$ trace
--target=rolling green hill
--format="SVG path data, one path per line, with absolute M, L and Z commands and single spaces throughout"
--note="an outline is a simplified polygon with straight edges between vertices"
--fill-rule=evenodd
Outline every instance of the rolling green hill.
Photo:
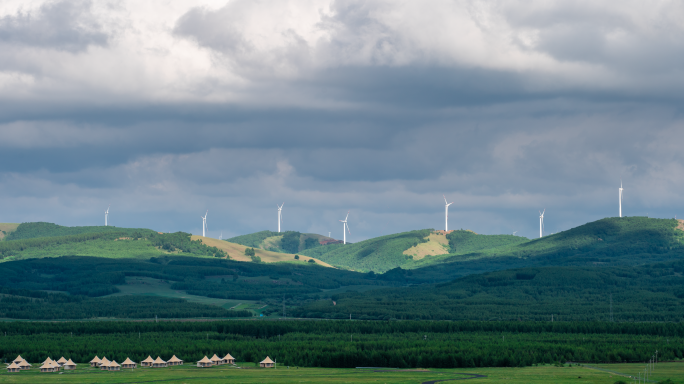
M 360 271 L 372 271 L 381 273 L 391 269 L 405 265 L 411 261 L 412 257 L 403 253 L 408 249 L 426 241 L 432 230 L 426 229 L 378 237 L 356 243 L 330 248 L 330 252 L 322 253 L 317 249 L 300 252 L 305 255 L 312 256 L 316 253 L 316 257 L 332 265 L 348 268 Z
M 254 248 L 276 252 L 291 253 L 289 254 L 299 253 L 306 250 L 324 246 L 320 243 L 334 243 L 339 241 L 322 235 L 310 233 L 302 233 L 295 231 L 287 231 L 279 233 L 266 230 L 250 234 L 234 237 L 226 240 L 226 241 Z
M 612 263 L 635 264 L 668 259 L 671 257 L 659 258 L 658 256 L 672 253 L 679 254 L 682 250 L 684 234 L 681 220 L 667 219 L 657 219 L 642 217 L 625 217 L 621 218 L 607 218 L 582 225 L 572 229 L 538 239 L 521 242 L 512 242 L 508 244 L 500 244 L 498 240 L 490 243 L 492 247 L 474 250 L 472 245 L 460 250 L 457 242 L 471 243 L 471 239 L 482 235 L 469 234 L 464 231 L 455 231 L 448 235 L 454 252 L 448 255 L 438 256 L 415 262 L 409 267 L 417 268 L 435 263 L 446 263 L 487 258 L 508 257 L 523 259 L 531 259 L 535 264 L 550 265 L 580 265 L 588 263 Z M 478 242 L 487 241 L 488 237 L 482 237 Z M 512 236 L 501 236 L 507 238 L 516 238 Z
M 500 320 L 550 321 L 552 314 L 557 321 L 609 321 L 611 294 L 614 319 L 618 321 L 670 321 L 679 322 L 684 316 L 684 260 L 635 267 L 628 266 L 612 267 L 542 267 L 500 271 L 467 276 L 448 283 L 399 289 L 382 289 L 361 293 L 355 292 L 333 295 L 331 300 L 324 300 L 307 304 L 293 311 L 297 316 L 337 318 L 352 312 L 361 319 Z
M 17 228 L 6 237 L 6 240 L 20 240 L 44 237 L 57 237 L 90 233 L 124 233 L 130 236 L 137 232 L 143 234 L 154 232 L 148 229 L 132 228 L 120 228 L 112 226 L 78 226 L 74 227 L 62 226 L 56 224 L 44 222 L 31 222 L 19 224 Z
M 148 259 L 152 257 L 178 253 L 202 257 L 226 257 L 225 252 L 215 247 L 208 246 L 199 241 L 193 241 L 190 234 L 179 232 L 171 234 L 165 234 L 145 229 L 118 228 L 114 229 L 102 229 L 116 227 L 93 227 L 95 232 L 88 232 L 88 227 L 63 227 L 45 223 L 23 223 L 12 234 L 19 232 L 22 239 L 16 240 L 6 239 L 0 243 L 0 261 L 4 262 L 23 259 L 66 256 L 93 256 L 109 258 L 135 258 Z M 80 234 L 54 235 L 58 233 L 68 233 L 73 229 Z M 41 235 L 47 237 L 35 237 Z

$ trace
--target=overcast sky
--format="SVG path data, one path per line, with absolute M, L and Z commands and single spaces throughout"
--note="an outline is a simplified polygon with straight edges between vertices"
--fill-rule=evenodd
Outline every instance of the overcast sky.
M 413 229 L 444 228 L 444 194 L 451 203 L 449 225 L 485 234 L 516 233 L 528 237 L 538 236 L 538 211 L 545 209 L 546 234 L 618 214 L 618 187 L 624 180 L 624 215 L 684 218 L 684 115 L 684 3 L 680 1 L 466 1 L 242 0 L 48 1 L 6 0 L 0 2 L 0 222 L 48 221 L 64 225 L 102 225 L 109 204 L 111 225 L 201 234 L 201 216 L 208 209 L 209 236 L 219 238 L 277 228 L 276 204 L 284 203 L 284 229 L 343 237 L 341 222 L 349 209 L 350 242 Z

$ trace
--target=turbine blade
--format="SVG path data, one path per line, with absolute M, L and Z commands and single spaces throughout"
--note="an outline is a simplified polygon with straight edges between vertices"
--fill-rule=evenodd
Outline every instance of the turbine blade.
M 349 210 L 345 219 L 345 223 L 348 218 L 349 212 L 350 212 Z
M 345 222 L 345 225 L 349 234 L 351 234 L 348 224 Z
M 445 196 L 446 195 L 443 195 L 444 201 L 445 199 L 445 204 L 448 204 L 446 199 Z

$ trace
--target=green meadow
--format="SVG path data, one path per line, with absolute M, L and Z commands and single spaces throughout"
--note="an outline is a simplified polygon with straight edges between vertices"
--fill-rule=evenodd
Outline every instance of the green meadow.
M 237 363 L 240 368 L 221 366 L 202 369 L 189 364 L 167 368 L 141 368 L 116 372 L 105 372 L 92 368 L 80 367 L 74 371 L 62 371 L 58 373 L 40 373 L 37 369 L 16 373 L 0 373 L 0 383 L 142 383 L 147 382 L 180 383 L 292 383 L 398 383 L 414 384 L 421 383 L 459 381 L 471 377 L 465 382 L 486 384 L 493 383 L 528 384 L 535 383 L 574 383 L 614 384 L 620 380 L 631 383 L 631 380 L 618 374 L 580 366 L 543 366 L 520 368 L 431 369 L 349 369 L 303 368 L 280 366 L 276 369 L 266 369 L 256 368 L 251 363 Z M 654 376 L 654 381 L 669 378 L 676 384 L 684 383 L 684 363 L 659 363 L 657 371 L 661 376 Z M 608 367 L 616 369 L 625 369 L 629 366 L 619 364 Z M 474 377 L 480 375 L 486 377 Z

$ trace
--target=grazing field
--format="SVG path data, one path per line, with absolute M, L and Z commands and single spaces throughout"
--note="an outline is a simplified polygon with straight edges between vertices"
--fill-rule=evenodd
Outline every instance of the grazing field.
M 245 251 L 248 247 L 238 244 L 216 239 L 193 235 L 191 238 L 194 241 L 201 240 L 203 244 L 211 247 L 215 247 L 227 253 L 232 260 L 241 261 L 252 261 L 251 257 L 245 255 Z M 259 257 L 261 261 L 266 263 L 285 262 L 301 263 L 308 262 L 311 258 L 319 265 L 327 267 L 332 267 L 331 265 L 320 260 L 307 256 L 300 255 L 300 259 L 295 261 L 293 254 L 274 252 L 261 249 L 255 248 L 255 255 Z
M 449 241 L 445 235 L 433 232 L 425 238 L 427 242 L 418 244 L 408 249 L 403 252 L 404 255 L 412 256 L 414 260 L 420 260 L 427 256 L 431 256 L 448 254 L 450 250 Z
M 302 368 L 280 366 L 276 369 L 268 369 L 254 368 L 254 364 L 246 363 L 238 363 L 239 368 L 227 366 L 218 366 L 202 369 L 189 365 L 165 368 L 141 368 L 116 372 L 107 372 L 81 366 L 74 371 L 63 371 L 59 373 L 41 373 L 36 369 L 15 373 L 0 373 L 0 383 L 107 383 L 140 383 L 144 382 L 183 383 L 223 383 L 227 382 L 250 383 L 400 383 L 411 384 L 462 381 L 485 384 L 506 382 L 510 384 L 551 383 L 565 384 L 572 383 L 612 384 L 620 380 L 631 381 L 616 374 L 578 366 L 563 367 L 547 366 L 520 368 L 431 369 L 402 370 L 398 369 L 358 369 Z M 668 372 L 674 384 L 684 383 L 684 363 L 661 363 L 658 368 Z
M 0 223 L 0 241 L 2 240 L 8 235 L 16 230 L 19 225 L 20 224 L 14 223 Z

